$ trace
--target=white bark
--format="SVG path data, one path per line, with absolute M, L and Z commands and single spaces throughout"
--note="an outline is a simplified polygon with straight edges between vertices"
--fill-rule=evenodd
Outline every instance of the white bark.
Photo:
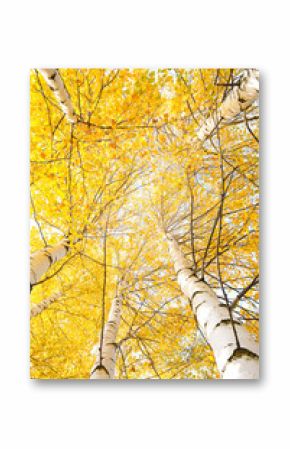
M 190 301 L 200 329 L 202 331 L 213 351 L 217 365 L 223 379 L 257 379 L 259 376 L 259 349 L 258 345 L 253 338 L 239 322 L 234 322 L 239 344 L 238 346 L 235 336 L 227 307 L 220 303 L 214 291 L 205 282 L 198 279 L 190 268 L 191 264 L 184 256 L 178 244 L 172 237 L 168 237 L 169 250 L 174 266 L 180 288 Z
M 49 87 L 53 91 L 56 98 L 60 106 L 66 117 L 69 122 L 74 123 L 77 121 L 77 117 L 74 111 L 70 96 L 59 73 L 58 69 L 39 69 Z
M 258 70 L 250 69 L 252 70 L 246 70 L 241 76 L 239 86 L 235 86 L 228 94 L 222 103 L 219 110 L 206 120 L 197 133 L 199 139 L 203 140 L 211 134 L 221 120 L 231 120 L 241 112 L 246 110 L 256 101 L 259 95 L 259 74 Z
M 30 313 L 30 318 L 34 318 L 45 310 L 53 303 L 59 299 L 63 294 L 63 292 L 59 292 L 41 301 L 40 303 L 32 305 Z
M 56 262 L 62 259 L 66 255 L 69 250 L 68 240 L 64 239 L 58 244 L 54 246 L 50 247 L 46 247 L 32 254 L 30 258 L 30 282 L 31 288 L 37 283 L 45 272 Z
M 121 316 L 122 300 L 122 296 L 116 296 L 113 301 L 110 310 L 108 320 L 106 323 L 104 330 L 102 347 L 98 349 L 97 359 L 95 364 L 91 372 L 91 379 L 114 379 L 116 356 L 116 340 L 120 323 Z

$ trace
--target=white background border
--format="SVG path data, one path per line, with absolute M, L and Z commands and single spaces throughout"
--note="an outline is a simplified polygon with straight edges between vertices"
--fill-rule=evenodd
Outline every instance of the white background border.
M 165 449 L 191 447 L 214 448 L 252 448 L 266 445 L 284 448 L 288 445 L 289 393 L 289 209 L 290 150 L 289 145 L 289 14 L 286 1 L 265 2 L 243 1 L 138 1 L 34 1 L 8 1 L 1 8 L 0 111 L 1 141 L 0 177 L 1 187 L 1 243 L 0 260 L 1 286 L 0 305 L 1 359 L 0 404 L 2 414 L 0 440 L 3 448 L 28 447 L 32 449 L 108 447 Z M 261 108 L 262 146 L 261 153 L 262 233 L 261 264 L 263 281 L 261 290 L 262 308 L 262 379 L 258 382 L 175 381 L 153 382 L 126 382 L 103 383 L 75 381 L 42 382 L 29 380 L 28 354 L 29 348 L 28 262 L 29 136 L 29 68 L 44 66 L 69 67 L 255 67 L 261 69 L 262 89 Z

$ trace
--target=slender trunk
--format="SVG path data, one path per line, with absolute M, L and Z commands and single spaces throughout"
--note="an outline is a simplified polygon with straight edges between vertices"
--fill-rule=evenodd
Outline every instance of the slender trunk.
M 68 253 L 69 249 L 69 245 L 68 240 L 64 239 L 61 242 L 54 246 L 46 247 L 41 250 L 37 251 L 31 255 L 30 260 L 30 284 L 32 289 L 34 285 L 38 282 L 44 273 L 56 262 L 63 258 Z
M 202 140 L 211 134 L 218 125 L 221 120 L 231 120 L 241 112 L 249 108 L 256 100 L 259 94 L 259 74 L 257 70 L 248 70 L 241 76 L 239 85 L 233 87 L 228 94 L 222 103 L 219 110 L 214 112 L 204 123 L 199 130 L 197 134 L 199 139 Z
M 49 87 L 53 91 L 56 98 L 62 110 L 66 117 L 69 122 L 74 123 L 77 121 L 77 117 L 74 111 L 71 99 L 69 94 L 59 73 L 58 69 L 39 69 Z
M 63 292 L 58 292 L 48 298 L 47 298 L 43 300 L 39 303 L 32 306 L 31 309 L 30 314 L 30 318 L 33 318 L 37 316 L 45 310 L 53 303 L 59 299 L 63 294 Z
M 194 274 L 190 263 L 183 254 L 177 242 L 172 237 L 168 237 L 169 252 L 171 256 L 177 276 L 178 283 L 182 291 L 190 301 L 192 309 L 196 317 L 199 327 L 205 336 L 213 351 L 218 368 L 221 374 L 224 379 L 257 379 L 259 376 L 259 356 L 258 345 L 244 327 L 239 322 L 235 321 L 234 325 L 236 332 L 234 332 L 228 309 L 226 306 L 220 303 L 214 291 L 205 282 L 198 279 Z
M 114 379 L 116 356 L 116 340 L 120 323 L 121 316 L 122 300 L 122 296 L 116 296 L 113 301 L 110 310 L 108 320 L 105 326 L 104 331 L 103 338 L 98 349 L 98 353 L 96 362 L 91 372 L 91 379 Z
M 31 319 L 37 316 L 43 312 L 45 310 L 52 304 L 65 295 L 66 292 L 72 287 L 71 285 L 67 285 L 60 291 L 43 300 L 37 304 L 33 304 L 31 307 L 30 313 L 30 317 Z

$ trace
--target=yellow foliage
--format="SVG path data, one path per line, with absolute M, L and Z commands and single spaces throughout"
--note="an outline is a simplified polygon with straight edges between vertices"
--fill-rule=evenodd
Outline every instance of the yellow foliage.
M 258 270 L 258 136 L 257 107 L 249 111 L 249 122 L 242 116 L 232 124 L 221 124 L 218 138 L 214 136 L 202 145 L 196 138 L 197 129 L 222 100 L 227 88 L 216 84 L 226 84 L 237 71 L 226 69 L 181 70 L 167 69 L 156 71 L 145 69 L 61 69 L 60 71 L 79 121 L 73 125 L 66 120 L 53 94 L 37 71 L 31 71 L 31 246 L 32 251 L 57 243 L 66 235 L 70 240 L 70 250 L 64 260 L 58 261 L 32 290 L 31 303 L 36 304 L 60 290 L 64 294 L 48 308 L 31 321 L 31 377 L 36 378 L 88 378 L 92 367 L 103 324 L 121 277 L 126 280 L 121 324 L 118 336 L 117 378 L 190 378 L 194 379 L 219 377 L 211 350 L 199 331 L 187 301 L 182 296 L 175 281 L 164 235 L 164 229 L 173 232 L 191 262 L 222 297 L 223 293 L 219 279 L 221 275 L 230 303 L 248 285 Z M 251 333 L 258 335 L 258 289 L 254 287 L 243 296 L 235 313 L 239 319 L 245 320 Z M 222 223 L 212 227 L 220 213 Z

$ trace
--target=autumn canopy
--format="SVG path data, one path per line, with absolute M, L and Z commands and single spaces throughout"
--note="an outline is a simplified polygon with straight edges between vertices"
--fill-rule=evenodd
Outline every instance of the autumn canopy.
M 79 379 L 100 378 L 135 379 L 183 379 L 258 378 L 258 208 L 259 204 L 258 155 L 259 144 L 258 71 L 242 69 L 39 69 L 31 72 L 31 377 L 44 379 L 59 378 Z

